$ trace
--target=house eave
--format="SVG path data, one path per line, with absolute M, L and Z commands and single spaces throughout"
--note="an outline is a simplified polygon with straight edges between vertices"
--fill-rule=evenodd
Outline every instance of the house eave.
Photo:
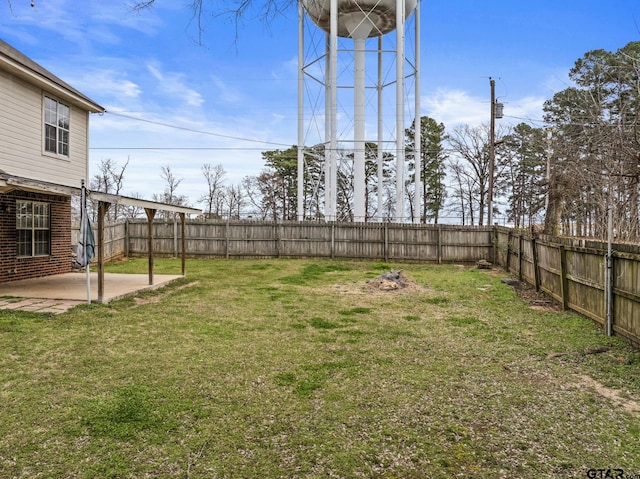
M 26 81 L 31 84 L 74 104 L 80 108 L 93 113 L 102 113 L 106 111 L 105 108 L 95 102 L 65 82 L 5 43 L 0 40 L 0 69 L 8 72 Z
M 52 194 L 68 196 L 77 196 L 81 194 L 81 188 L 68 186 L 37 180 L 11 175 L 4 173 L 0 173 L 0 193 L 7 193 L 14 190 L 28 191 L 37 193 Z M 93 200 L 118 205 L 134 206 L 152 210 L 159 210 L 187 214 L 201 214 L 202 210 L 194 208 L 174 205 L 125 196 L 93 191 L 88 191 L 88 197 Z

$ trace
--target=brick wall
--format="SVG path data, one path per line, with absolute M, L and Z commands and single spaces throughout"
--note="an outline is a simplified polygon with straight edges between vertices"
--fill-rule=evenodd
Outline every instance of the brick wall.
M 71 206 L 70 197 L 54 195 L 50 195 L 19 191 L 14 191 L 6 194 L 0 194 L 0 282 L 5 282 L 71 272 Z M 51 238 L 51 255 L 39 257 L 17 257 L 16 211 L 16 200 L 25 200 L 45 202 L 50 204 Z

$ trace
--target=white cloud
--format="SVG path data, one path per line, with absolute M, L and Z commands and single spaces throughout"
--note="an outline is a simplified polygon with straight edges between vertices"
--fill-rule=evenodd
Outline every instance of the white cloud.
M 215 91 L 215 99 L 217 103 L 226 104 L 238 104 L 245 96 L 236 88 L 230 85 L 221 78 L 215 75 L 211 75 L 210 78 Z
M 205 102 L 204 98 L 200 93 L 186 85 L 185 75 L 181 73 L 165 73 L 161 72 L 160 67 L 155 64 L 151 63 L 146 66 L 148 70 L 159 83 L 158 89 L 168 96 L 168 99 L 181 100 L 187 105 L 193 107 L 199 107 Z
M 513 123 L 529 123 L 535 127 L 541 127 L 543 115 L 542 109 L 546 98 L 530 96 L 515 100 L 514 101 L 504 102 L 504 113 L 506 122 Z
M 490 98 L 475 97 L 462 90 L 453 90 L 439 89 L 432 95 L 428 95 L 421 100 L 425 114 L 444 124 L 449 129 L 462 124 L 473 126 L 490 123 Z M 546 98 L 537 96 L 528 96 L 523 98 L 515 99 L 500 98 L 496 100 L 504 104 L 504 117 L 500 122 L 505 125 L 524 122 L 536 127 L 541 126 L 543 104 Z
M 423 109 L 427 115 L 442 123 L 448 128 L 461 124 L 477 125 L 489 121 L 490 117 L 490 101 L 485 98 L 474 97 L 463 91 L 459 90 L 453 90 L 439 89 L 432 95 L 423 97 L 421 101 Z
M 93 97 L 95 92 L 104 99 L 106 97 L 114 99 L 113 102 L 119 104 L 128 102 L 139 97 L 142 92 L 140 86 L 136 83 L 123 77 L 122 73 L 110 69 L 108 70 L 92 70 L 88 72 L 83 72 L 82 76 L 74 79 L 74 85 L 80 90 L 84 92 L 90 92 Z

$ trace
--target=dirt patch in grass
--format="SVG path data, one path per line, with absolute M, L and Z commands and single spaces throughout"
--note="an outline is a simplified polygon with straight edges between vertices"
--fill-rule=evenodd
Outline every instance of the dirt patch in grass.
M 588 376 L 584 375 L 579 375 L 578 378 L 579 382 L 578 385 L 583 387 L 592 388 L 600 395 L 612 401 L 617 406 L 626 412 L 640 418 L 640 403 L 631 399 L 622 396 L 622 391 L 612 388 L 607 387 Z
M 336 291 L 343 294 L 364 294 L 377 296 L 392 295 L 400 295 L 413 294 L 430 291 L 430 288 L 419 283 L 403 272 L 401 272 L 401 283 L 396 284 L 395 286 L 391 285 L 389 281 L 380 276 L 367 280 L 363 283 L 359 282 L 351 284 L 335 284 L 332 288 Z
M 145 304 L 158 303 L 160 302 L 169 295 L 173 293 L 189 287 L 195 286 L 199 284 L 199 281 L 195 281 L 167 290 L 163 290 L 163 292 L 149 296 L 141 297 L 137 296 L 133 298 L 136 305 L 141 305 Z
M 417 283 L 402 271 L 392 271 L 391 272 L 382 274 L 375 278 L 366 281 L 366 288 L 368 291 L 381 292 L 415 292 L 426 291 L 425 287 Z
M 527 303 L 531 309 L 542 311 L 558 311 L 562 310 L 561 305 L 555 300 L 542 291 L 538 291 L 532 286 L 525 282 L 510 278 L 502 279 L 502 282 L 513 287 L 518 297 Z

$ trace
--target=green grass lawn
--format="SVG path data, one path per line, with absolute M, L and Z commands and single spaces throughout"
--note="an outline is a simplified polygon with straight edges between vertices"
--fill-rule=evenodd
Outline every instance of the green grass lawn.
M 57 316 L 0 310 L 0 478 L 397 478 L 587 478 L 591 469 L 622 469 L 626 475 L 640 474 L 640 415 L 636 410 L 640 396 L 640 353 L 618 338 L 607 338 L 592 321 L 567 311 L 534 311 L 500 280 L 504 275 L 451 265 L 396 265 L 368 262 L 309 260 L 194 260 L 187 263 L 188 277 L 164 289 L 104 305 L 83 305 Z M 367 281 L 392 268 L 402 269 L 413 284 L 400 292 L 369 289 Z M 138 259 L 109 266 L 108 271 L 146 274 L 146 260 Z M 180 273 L 179 260 L 156 260 L 155 273 Z

